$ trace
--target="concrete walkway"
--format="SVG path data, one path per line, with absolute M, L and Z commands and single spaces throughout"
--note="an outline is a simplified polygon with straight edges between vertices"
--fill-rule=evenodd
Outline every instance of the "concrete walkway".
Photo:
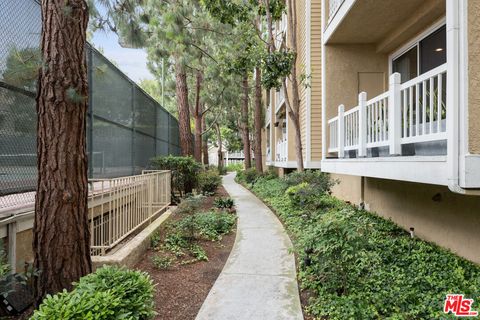
M 286 319 L 290 320 L 303 319 L 297 284 L 294 256 L 288 252 L 292 245 L 282 225 L 271 210 L 246 189 L 234 182 L 234 174 L 228 174 L 224 179 L 224 186 L 235 201 L 238 217 L 237 234 L 235 244 L 223 270 L 219 276 L 197 315 L 197 320 L 259 319 L 266 320 L 270 319 L 275 320 Z

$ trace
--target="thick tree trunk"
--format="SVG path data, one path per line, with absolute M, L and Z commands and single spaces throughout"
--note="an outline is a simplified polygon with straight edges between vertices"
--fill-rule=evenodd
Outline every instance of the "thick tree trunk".
M 203 159 L 203 164 L 206 166 L 210 165 L 209 164 L 208 142 L 207 134 L 205 132 L 202 136 L 203 141 L 202 145 Z M 202 130 L 204 133 L 207 129 L 206 122 L 206 118 L 204 115 L 202 118 Z
M 254 116 L 255 138 L 255 151 L 254 149 L 256 170 L 259 174 L 263 172 L 262 146 L 262 129 L 263 125 L 262 120 L 262 96 L 261 75 L 261 71 L 259 67 L 256 68 L 255 85 L 255 107 Z
M 221 133 L 220 127 L 218 123 L 215 123 L 215 127 L 217 136 L 218 150 L 217 154 L 218 158 L 218 168 L 220 172 L 224 165 L 223 156 L 223 149 Z
M 195 129 L 194 153 L 194 157 L 197 162 L 202 163 L 202 125 L 203 111 L 201 107 L 200 96 L 201 87 L 202 81 L 202 74 L 198 70 L 196 77 L 196 96 L 194 113 Z
M 187 77 L 185 69 L 183 65 L 179 61 L 177 57 L 175 66 L 176 80 L 176 92 L 177 106 L 179 121 L 179 127 L 180 143 L 182 155 L 187 156 L 193 155 L 193 144 L 190 123 L 190 112 L 188 98 L 188 94 Z
M 88 188 L 87 179 L 86 131 L 86 122 L 88 87 L 85 54 L 86 32 L 89 14 L 85 0 L 42 0 L 42 34 L 41 47 L 44 65 L 40 72 L 37 99 L 38 128 L 37 132 L 38 176 L 33 234 L 34 266 L 40 271 L 39 276 L 34 279 L 35 302 L 37 306 L 46 294 L 52 294 L 72 287 L 72 283 L 92 271 L 90 252 L 90 236 L 87 207 Z
M 249 103 L 249 90 L 248 86 L 249 84 L 248 77 L 248 73 L 246 72 L 243 79 L 244 99 L 241 110 L 241 116 L 242 136 L 244 153 L 245 159 L 244 163 L 245 165 L 245 169 L 251 168 L 251 152 L 249 132 L 249 113 L 248 109 Z

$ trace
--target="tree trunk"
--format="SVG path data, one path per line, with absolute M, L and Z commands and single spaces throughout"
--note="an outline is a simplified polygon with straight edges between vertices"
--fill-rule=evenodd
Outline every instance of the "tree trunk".
M 190 112 L 188 98 L 188 94 L 187 77 L 185 69 L 183 65 L 179 62 L 180 58 L 177 57 L 175 65 L 176 81 L 176 93 L 178 116 L 180 141 L 181 151 L 183 156 L 189 156 L 193 155 L 193 144 L 190 123 Z
M 200 71 L 197 71 L 196 80 L 196 96 L 194 114 L 195 126 L 194 157 L 197 162 L 202 163 L 202 125 L 203 111 L 201 107 L 200 96 L 201 87 L 202 79 L 202 75 Z
M 289 48 L 293 53 L 293 59 L 291 72 L 290 76 L 292 89 L 292 101 L 290 104 L 286 88 L 286 84 L 284 81 L 284 86 L 287 106 L 289 110 L 289 114 L 294 123 L 295 133 L 297 169 L 300 172 L 304 171 L 303 156 L 303 150 L 301 134 L 300 119 L 300 103 L 299 86 L 296 67 L 297 67 L 297 25 L 295 1 L 293 0 L 289 0 L 287 5 L 288 9 L 287 17 L 288 15 L 289 41 L 290 39 Z
M 249 127 L 248 123 L 249 115 L 248 107 L 249 103 L 248 73 L 246 71 L 243 79 L 244 99 L 241 110 L 241 116 L 242 136 L 244 153 L 245 159 L 244 161 L 245 165 L 245 169 L 251 168 L 251 152 L 249 132 Z
M 35 304 L 38 305 L 46 294 L 53 294 L 62 290 L 72 288 L 72 283 L 92 271 L 90 252 L 90 233 L 88 221 L 87 201 L 88 195 L 86 141 L 86 122 L 88 87 L 85 55 L 86 33 L 89 15 L 87 3 L 83 0 L 42 0 L 42 36 L 41 45 L 44 67 L 40 70 L 37 97 L 37 156 L 38 176 L 33 233 L 34 267 L 40 271 L 39 276 L 34 279 Z
M 218 150 L 217 154 L 218 158 L 218 166 L 219 172 L 221 172 L 224 165 L 223 158 L 223 150 L 221 132 L 220 127 L 218 123 L 215 123 L 215 127 L 217 136 Z
M 262 96 L 261 75 L 261 71 L 259 67 L 256 68 L 255 85 L 255 113 L 254 117 L 255 137 L 255 163 L 257 173 L 263 173 L 262 145 L 262 129 L 263 125 L 262 120 Z
M 208 142 L 208 138 L 206 133 L 205 131 L 207 130 L 206 122 L 206 118 L 204 115 L 202 118 L 202 131 L 204 131 L 205 133 L 202 136 L 203 141 L 202 145 L 203 159 L 203 164 L 206 166 L 210 165 L 209 164 Z

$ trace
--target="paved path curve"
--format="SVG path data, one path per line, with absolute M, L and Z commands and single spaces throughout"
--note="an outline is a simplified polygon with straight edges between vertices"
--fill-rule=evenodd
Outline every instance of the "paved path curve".
M 225 266 L 208 295 L 197 316 L 196 320 L 257 320 L 275 320 L 286 319 L 290 320 L 303 319 L 297 285 L 294 255 L 289 253 L 292 244 L 283 227 L 273 212 L 245 188 L 234 182 L 234 174 L 230 174 L 224 177 L 224 187 L 235 201 L 238 217 L 238 222 L 236 240 L 234 246 Z

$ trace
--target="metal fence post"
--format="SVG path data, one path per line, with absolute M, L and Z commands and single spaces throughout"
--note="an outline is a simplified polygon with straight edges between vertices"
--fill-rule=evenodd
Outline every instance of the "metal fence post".
M 132 134 L 131 147 L 132 175 L 136 174 L 135 173 L 135 134 L 136 130 L 135 129 L 136 117 L 135 98 L 135 94 L 136 90 L 135 89 L 135 85 L 131 82 L 132 87 L 131 98 L 132 118 Z
M 93 91 L 93 52 L 91 48 L 87 44 L 88 60 L 87 70 L 88 82 L 88 116 L 89 126 L 87 134 L 88 140 L 88 154 L 89 152 L 88 162 L 89 178 L 93 178 L 94 172 L 94 164 L 93 141 Z M 104 167 L 102 163 L 102 170 Z

